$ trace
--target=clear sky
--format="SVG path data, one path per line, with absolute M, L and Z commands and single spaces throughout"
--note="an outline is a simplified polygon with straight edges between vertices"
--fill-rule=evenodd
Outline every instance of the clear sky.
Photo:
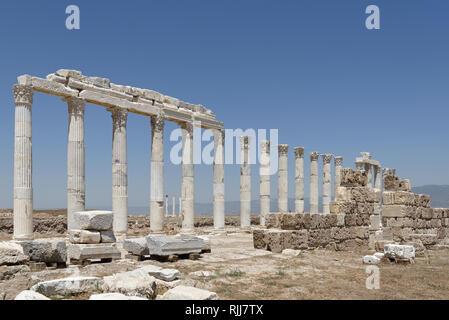
M 289 144 L 289 196 L 293 198 L 294 162 L 293 146 L 306 147 L 306 184 L 308 180 L 308 153 L 314 151 L 344 156 L 344 166 L 351 167 L 359 151 L 368 151 L 386 167 L 397 168 L 400 176 L 411 179 L 414 186 L 429 184 L 449 184 L 448 110 L 449 94 L 449 2 L 445 0 L 412 1 L 398 0 L 347 1 L 339 0 L 282 1 L 248 0 L 243 1 L 191 0 L 111 1 L 0 1 L 1 68 L 0 84 L 0 207 L 12 207 L 13 182 L 14 108 L 12 89 L 18 75 L 25 74 L 42 77 L 61 68 L 77 69 L 88 75 L 110 78 L 112 82 L 156 90 L 192 103 L 202 104 L 212 109 L 226 128 L 279 129 L 279 142 Z M 33 109 L 33 173 L 35 208 L 66 207 L 67 105 L 58 98 L 35 93 Z M 111 144 L 112 127 L 110 114 L 101 107 L 87 104 L 85 120 L 87 207 L 109 206 L 111 202 Z M 148 118 L 130 114 L 128 124 L 129 206 L 145 206 L 149 204 L 150 126 Z M 196 166 L 195 192 L 197 202 L 212 202 L 212 166 Z M 239 200 L 239 165 L 226 166 L 226 200 Z M 180 195 L 181 169 L 166 162 L 165 194 Z M 371 4 L 380 6 L 381 30 L 365 29 L 365 8 Z M 65 8 L 71 4 L 79 5 L 81 13 L 81 30 L 67 30 Z M 253 198 L 258 198 L 258 166 L 253 166 Z M 170 150 L 169 133 L 176 125 L 166 124 L 166 159 Z M 277 197 L 277 176 L 272 177 L 272 196 Z

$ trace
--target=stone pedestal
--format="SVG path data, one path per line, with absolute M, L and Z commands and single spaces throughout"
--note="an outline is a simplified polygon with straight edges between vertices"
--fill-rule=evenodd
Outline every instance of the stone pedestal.
M 154 233 L 163 233 L 164 218 L 164 214 L 163 210 L 164 204 L 163 194 L 164 190 L 164 155 L 163 140 L 164 124 L 165 118 L 161 115 L 151 117 L 152 140 L 151 149 L 152 149 L 151 162 L 150 199 L 150 231 Z
M 334 171 L 335 169 L 334 176 L 334 199 L 336 198 L 337 190 L 341 183 L 341 172 L 340 172 L 343 166 L 343 157 L 341 156 L 336 156 L 338 157 L 334 157 Z
M 240 212 L 241 228 L 250 228 L 251 222 L 251 170 L 249 158 L 250 136 L 240 136 L 241 150 L 241 166 L 240 189 Z
M 67 226 L 68 230 L 74 229 L 78 229 L 73 219 L 73 213 L 79 211 L 85 211 L 85 156 L 84 133 L 84 114 L 85 104 L 82 100 L 75 98 L 69 98 L 65 100 L 68 105 L 69 122 L 68 129 L 68 139 L 67 172 L 68 176 L 67 189 Z
M 295 212 L 300 213 L 304 213 L 304 147 L 297 147 L 294 149 L 295 155 Z
M 318 173 L 318 163 L 319 153 L 317 152 L 311 152 L 310 155 L 310 162 L 311 160 L 310 167 L 310 213 L 318 213 L 319 199 Z
M 128 214 L 128 203 L 127 180 L 127 111 L 120 108 L 110 109 L 113 122 L 112 162 L 112 210 L 114 218 L 113 225 L 113 230 L 116 237 L 126 237 L 128 226 L 127 218 Z
M 270 140 L 263 140 L 260 144 L 260 168 L 259 166 L 260 174 L 260 225 L 265 227 L 266 215 L 270 213 L 270 196 L 271 192 L 270 187 Z
M 18 84 L 13 87 L 14 93 L 15 105 L 15 134 L 14 157 L 14 240 L 29 240 L 33 239 L 33 199 L 32 176 L 32 116 L 33 90 L 31 86 Z
M 331 171 L 331 160 L 333 156 L 332 154 L 324 154 L 322 155 L 323 163 L 323 212 L 324 214 L 328 214 L 330 213 L 330 209 L 329 205 L 331 200 L 331 182 L 332 178 Z
M 279 165 L 278 172 L 278 211 L 281 213 L 288 213 L 288 145 L 283 144 L 278 146 L 278 160 L 279 158 L 278 165 Z
M 182 233 L 194 233 L 194 175 L 193 152 L 193 135 L 194 127 L 192 123 L 185 123 L 181 125 L 182 131 L 182 213 L 183 217 L 182 224 Z
M 213 187 L 213 202 L 214 224 L 214 228 L 218 230 L 224 229 L 225 225 L 225 195 L 224 172 L 224 144 L 225 134 L 224 130 L 214 130 L 214 148 Z

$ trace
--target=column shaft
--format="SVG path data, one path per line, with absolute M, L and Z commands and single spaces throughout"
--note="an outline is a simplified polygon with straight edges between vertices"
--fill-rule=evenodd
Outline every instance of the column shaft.
M 114 234 L 118 237 L 126 237 L 128 226 L 127 218 L 128 214 L 127 169 L 127 111 L 119 108 L 110 109 L 113 122 L 112 164 L 112 209 L 114 218 L 113 225 Z
M 151 117 L 152 141 L 151 148 L 152 152 L 151 159 L 150 202 L 150 232 L 159 233 L 163 232 L 164 220 L 164 211 L 163 213 L 164 201 L 163 197 L 164 189 L 164 148 L 163 143 L 164 121 L 163 115 L 160 115 Z
M 381 168 L 380 166 L 375 166 L 374 169 L 374 188 L 380 190 L 381 188 L 381 183 L 382 179 Z
M 372 187 L 372 168 L 371 164 L 367 164 L 367 162 L 364 166 L 364 170 L 367 172 L 368 182 L 368 186 L 371 187 Z
M 249 161 L 249 156 L 250 136 L 240 136 L 241 150 L 241 166 L 240 189 L 240 212 L 241 228 L 250 228 L 251 224 L 251 169 Z
M 279 166 L 278 173 L 278 211 L 281 213 L 288 213 L 288 145 L 278 145 L 278 162 Z
M 271 192 L 270 187 L 270 181 L 271 177 L 270 172 L 270 140 L 263 140 L 260 144 L 260 168 L 259 166 L 260 174 L 260 225 L 265 226 L 266 219 L 266 215 L 270 213 L 270 196 Z
M 32 176 L 32 113 L 31 109 L 33 101 L 33 90 L 31 86 L 17 84 L 13 87 L 15 102 L 15 134 L 14 157 L 14 234 L 13 236 L 15 240 L 30 240 L 34 238 L 33 231 L 33 199 Z
M 67 167 L 67 226 L 68 230 L 78 229 L 79 227 L 73 217 L 73 212 L 84 211 L 85 209 L 85 155 L 84 132 L 84 116 L 85 102 L 77 98 L 69 98 L 64 100 L 68 103 L 68 114 L 69 118 L 68 131 Z
M 182 126 L 182 213 L 183 217 L 182 224 L 182 233 L 194 233 L 194 175 L 193 152 L 193 134 L 194 128 L 192 123 L 184 123 Z
M 337 194 L 337 190 L 341 183 L 341 171 L 343 163 L 343 158 L 344 157 L 338 156 L 334 158 L 334 171 L 335 169 L 334 177 L 335 175 L 334 182 L 334 199 L 335 199 Z
M 213 202 L 214 224 L 214 229 L 223 229 L 225 226 L 225 202 L 224 167 L 224 130 L 214 130 L 214 162 L 213 173 L 214 175 L 213 180 Z
M 329 206 L 331 198 L 331 182 L 332 178 L 331 171 L 331 160 L 333 156 L 334 155 L 328 154 L 322 154 L 323 164 L 323 213 L 325 214 L 329 214 L 330 212 L 330 208 Z
M 298 147 L 294 149 L 295 155 L 295 212 L 300 213 L 304 213 L 304 147 Z
M 318 213 L 319 197 L 318 199 L 319 194 L 318 177 L 318 163 L 319 153 L 317 152 L 311 152 L 310 155 L 310 161 L 311 159 L 310 168 L 310 213 Z

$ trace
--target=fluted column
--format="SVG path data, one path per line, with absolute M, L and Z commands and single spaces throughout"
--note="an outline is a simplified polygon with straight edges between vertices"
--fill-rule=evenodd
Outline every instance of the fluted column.
M 260 144 L 260 165 L 259 169 L 260 173 L 260 225 L 265 227 L 266 215 L 270 213 L 270 177 L 270 140 L 262 140 Z
M 68 105 L 68 114 L 69 118 L 68 131 L 67 169 L 67 229 L 70 230 L 79 228 L 76 222 L 73 218 L 73 213 L 76 212 L 85 210 L 85 154 L 84 131 L 84 118 L 85 102 L 77 98 L 68 98 L 63 101 L 66 101 Z
M 151 159 L 150 202 L 150 231 L 154 233 L 163 233 L 164 217 L 164 201 L 163 197 L 164 189 L 164 149 L 163 142 L 164 122 L 165 120 L 163 115 L 151 116 L 152 143 L 151 146 Z
M 311 160 L 310 167 L 310 213 L 318 213 L 319 197 L 318 174 L 318 163 L 319 153 L 317 152 L 311 152 L 310 155 L 310 162 Z
M 336 196 L 337 192 L 337 188 L 340 186 L 341 182 L 341 171 L 343 164 L 343 157 L 341 156 L 336 156 L 338 157 L 334 157 L 334 171 L 335 169 L 334 176 L 335 176 L 334 181 L 334 199 Z
M 193 135 L 194 127 L 192 123 L 184 123 L 181 125 L 182 131 L 182 213 L 183 217 L 182 224 L 182 233 L 194 233 L 194 175 L 193 152 Z
M 331 183 L 332 179 L 331 170 L 331 162 L 333 155 L 331 154 L 322 154 L 323 164 L 323 199 L 322 201 L 323 205 L 322 209 L 324 214 L 328 214 L 330 213 L 330 209 L 329 205 L 331 200 Z
M 15 84 L 13 88 L 15 103 L 15 134 L 14 157 L 14 240 L 29 240 L 33 239 L 33 199 L 32 176 L 32 115 L 33 91 L 32 86 Z
M 283 144 L 278 146 L 278 166 L 279 164 L 278 173 L 278 211 L 281 213 L 288 213 L 288 145 Z
M 374 169 L 374 188 L 378 190 L 382 189 L 381 188 L 381 183 L 382 179 L 381 168 L 380 166 L 375 166 Z
M 127 169 L 127 110 L 119 108 L 110 109 L 113 122 L 112 162 L 112 208 L 114 220 L 113 221 L 113 226 L 114 234 L 118 237 L 126 237 L 128 228 L 127 218 L 128 214 Z
M 297 147 L 294 149 L 295 155 L 295 212 L 300 213 L 304 213 L 304 147 Z
M 251 224 L 251 169 L 249 161 L 249 156 L 250 136 L 240 136 L 241 150 L 241 166 L 240 189 L 240 212 L 241 228 L 250 228 Z
M 176 206 L 176 197 L 173 196 L 172 199 L 172 216 L 174 217 L 176 214 L 175 210 Z
M 165 198 L 165 217 L 168 217 L 169 213 L 169 206 L 168 199 L 168 195 L 166 195 Z
M 223 229 L 225 226 L 225 198 L 224 169 L 224 148 L 225 130 L 214 130 L 214 153 L 213 182 L 213 203 L 214 225 L 214 229 Z

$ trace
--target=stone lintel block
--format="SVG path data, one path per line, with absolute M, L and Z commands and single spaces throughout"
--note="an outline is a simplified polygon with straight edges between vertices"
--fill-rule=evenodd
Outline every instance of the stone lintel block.
M 146 237 L 148 248 L 150 255 L 166 256 L 175 254 L 176 255 L 188 254 L 193 253 L 201 253 L 204 246 L 204 241 L 199 238 L 194 236 L 178 235 L 174 236 L 162 235 L 151 235 Z
M 43 79 L 35 77 L 31 77 L 31 84 L 34 90 L 44 93 L 61 97 L 65 98 L 66 97 L 79 97 L 79 91 L 67 87 L 63 84 L 56 82 Z
M 103 231 L 112 229 L 113 220 L 113 216 L 112 211 L 102 211 L 99 210 L 95 211 L 82 211 L 73 213 L 73 218 L 75 222 L 75 225 L 79 227 L 79 229 L 84 230 L 92 230 Z
M 123 249 L 127 251 L 132 254 L 141 256 L 148 255 L 149 255 L 148 245 L 147 242 L 146 237 L 142 237 L 140 238 L 133 238 L 127 239 L 123 241 Z
M 115 244 L 103 244 L 69 244 L 67 250 L 67 254 L 69 259 L 78 260 L 83 261 L 81 260 L 100 259 L 117 259 L 121 258 L 121 252 L 116 248 Z
M 68 230 L 67 233 L 69 240 L 71 243 L 80 244 L 95 244 L 100 243 L 101 237 L 100 232 L 98 231 L 84 230 L 75 229 L 73 230 Z
M 60 76 L 61 77 L 67 78 L 82 79 L 83 77 L 82 72 L 77 70 L 65 69 L 60 69 L 56 71 L 56 75 Z
M 385 205 L 384 207 L 383 205 L 382 216 L 384 218 L 401 218 L 407 216 L 407 206 L 403 205 Z

